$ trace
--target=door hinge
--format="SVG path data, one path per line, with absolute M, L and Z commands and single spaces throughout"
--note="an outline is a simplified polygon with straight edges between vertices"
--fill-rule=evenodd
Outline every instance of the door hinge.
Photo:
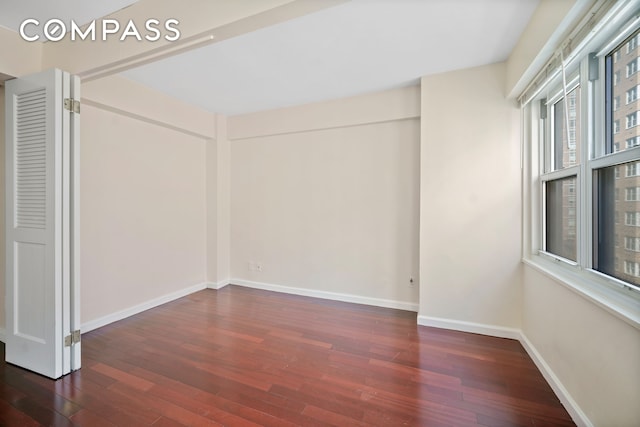
M 65 347 L 69 347 L 73 344 L 78 344 L 81 340 L 81 334 L 80 330 L 75 330 L 77 331 L 73 331 L 71 335 L 66 336 L 64 339 L 64 345 Z
M 64 101 L 64 107 L 65 109 L 77 114 L 80 114 L 80 101 L 72 98 L 65 98 Z

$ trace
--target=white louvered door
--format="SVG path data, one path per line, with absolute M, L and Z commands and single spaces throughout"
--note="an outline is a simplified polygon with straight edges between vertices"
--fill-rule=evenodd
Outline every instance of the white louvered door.
M 74 175 L 72 135 L 74 128 L 70 112 L 63 107 L 64 99 L 70 97 L 71 76 L 59 70 L 49 70 L 38 74 L 6 82 L 5 98 L 6 110 L 6 298 L 6 361 L 52 378 L 57 378 L 79 367 L 79 360 L 73 361 L 71 356 L 81 353 L 65 343 L 65 337 L 71 336 L 75 300 L 72 282 L 77 277 L 73 260 L 75 235 L 73 221 L 75 200 L 73 190 Z

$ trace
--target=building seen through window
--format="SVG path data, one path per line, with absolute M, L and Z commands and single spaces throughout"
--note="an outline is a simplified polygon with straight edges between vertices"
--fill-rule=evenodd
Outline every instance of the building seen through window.
M 634 161 L 609 167 L 599 171 L 597 226 L 600 232 L 597 240 L 594 244 L 594 253 L 596 269 L 627 282 L 640 286 L 640 161 Z M 611 87 L 611 118 L 613 122 L 609 152 L 615 152 L 634 149 L 640 144 L 640 128 L 638 121 L 640 112 L 638 63 L 639 59 L 638 39 L 640 35 L 636 33 L 609 55 L 610 69 L 613 76 Z M 616 217 L 624 220 L 615 221 Z M 616 98 L 622 101 L 615 102 Z

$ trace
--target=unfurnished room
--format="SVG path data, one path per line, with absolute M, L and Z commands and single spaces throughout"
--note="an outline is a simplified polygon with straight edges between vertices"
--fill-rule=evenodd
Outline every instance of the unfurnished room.
M 640 426 L 640 31 L 640 0 L 0 0 L 0 327 L 0 426 L 11 426 L 541 426 L 632 427 Z

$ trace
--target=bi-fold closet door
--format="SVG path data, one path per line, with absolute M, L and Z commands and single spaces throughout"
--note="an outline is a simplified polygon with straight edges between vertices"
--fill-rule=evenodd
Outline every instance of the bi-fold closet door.
M 6 223 L 6 361 L 52 378 L 58 378 L 80 367 L 79 246 L 79 95 L 80 83 L 78 78 L 55 69 L 5 82 L 6 160 Z

